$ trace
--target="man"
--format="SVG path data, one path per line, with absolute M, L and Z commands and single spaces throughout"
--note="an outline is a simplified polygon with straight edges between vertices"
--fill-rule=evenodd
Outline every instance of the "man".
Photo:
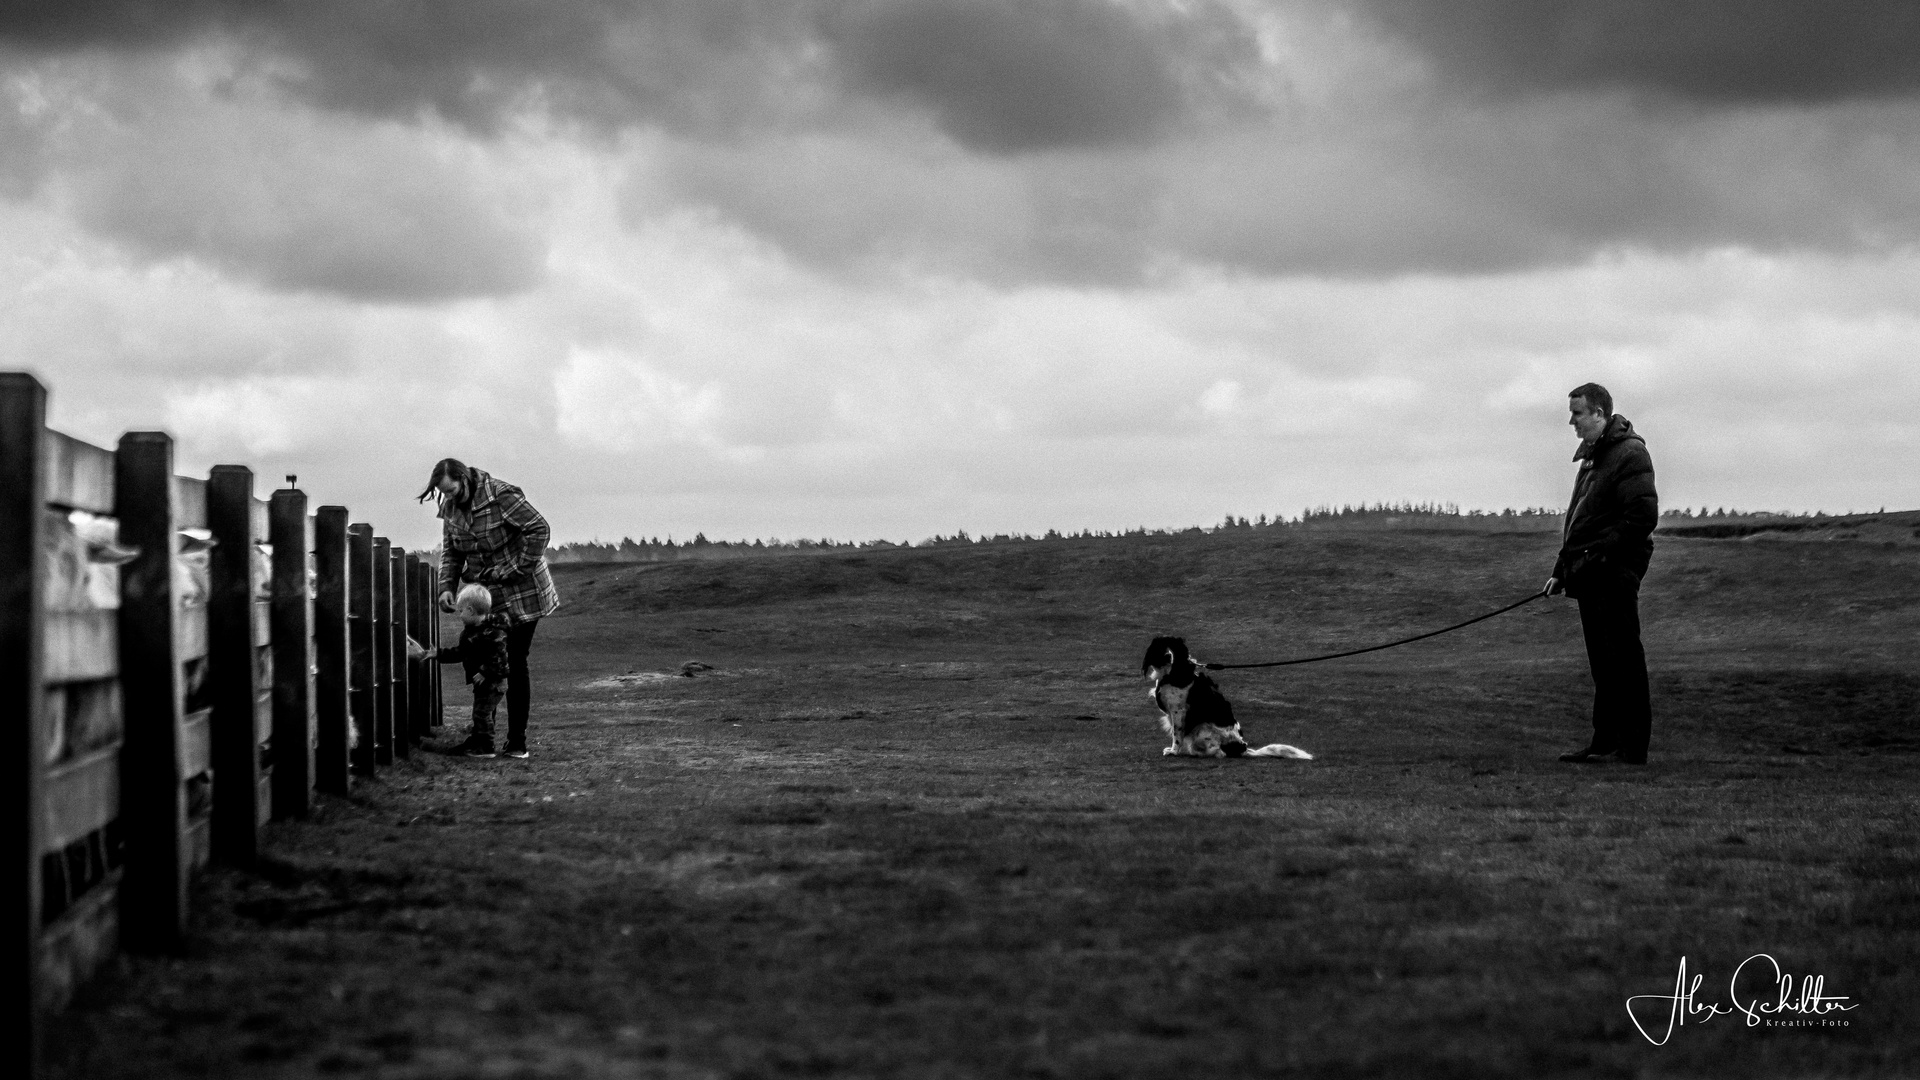
M 1561 762 L 1645 764 L 1651 728 L 1650 694 L 1637 605 L 1639 585 L 1648 569 L 1659 512 L 1652 462 L 1644 442 L 1625 418 L 1614 414 L 1612 396 L 1600 385 L 1588 382 L 1569 393 L 1570 423 L 1582 441 L 1573 459 L 1581 464 L 1563 530 L 1563 544 L 1545 593 L 1563 593 L 1577 599 L 1595 691 L 1592 714 L 1593 734 L 1587 747 L 1561 756 Z

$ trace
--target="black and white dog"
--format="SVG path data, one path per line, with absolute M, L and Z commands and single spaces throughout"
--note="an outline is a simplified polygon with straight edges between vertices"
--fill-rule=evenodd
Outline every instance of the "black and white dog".
M 1192 658 L 1183 639 L 1176 637 L 1156 637 L 1149 646 L 1141 668 L 1150 685 L 1149 692 L 1163 713 L 1160 722 L 1172 741 L 1162 755 L 1225 757 L 1254 756 L 1312 760 L 1312 754 L 1287 744 L 1275 743 L 1256 748 L 1249 747 L 1234 716 L 1231 705 L 1199 663 Z

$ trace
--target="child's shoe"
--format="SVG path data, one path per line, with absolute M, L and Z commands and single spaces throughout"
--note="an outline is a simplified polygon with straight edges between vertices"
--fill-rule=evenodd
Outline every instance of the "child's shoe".
M 470 737 L 457 752 L 462 756 L 476 758 L 485 758 L 490 759 L 498 756 L 493 747 L 491 739 L 483 736 L 475 735 Z

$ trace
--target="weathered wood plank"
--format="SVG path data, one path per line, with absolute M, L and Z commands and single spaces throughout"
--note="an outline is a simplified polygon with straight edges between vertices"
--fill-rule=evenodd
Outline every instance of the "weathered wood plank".
M 272 613 L 270 600 L 261 600 L 253 603 L 251 612 L 253 641 L 256 646 L 266 646 L 272 642 Z
M 119 665 L 118 611 L 72 611 L 46 613 L 43 643 L 42 677 L 45 683 L 52 684 L 108 678 L 118 675 Z
M 34 959 L 41 986 L 40 1007 L 46 1012 L 54 1012 L 66 1006 L 79 986 L 118 948 L 120 939 L 119 901 L 124 871 L 116 868 L 59 916 L 40 936 L 38 955 Z
M 255 499 L 249 502 L 249 514 L 250 534 L 256 542 L 267 542 L 271 530 L 270 505 L 267 501 Z
M 45 487 L 44 497 L 47 504 L 99 514 L 111 514 L 115 503 L 115 465 L 113 452 L 50 429 L 43 429 L 42 465 Z
M 255 745 L 266 745 L 273 737 L 273 710 L 271 685 L 267 684 L 256 697 L 254 712 Z
M 49 769 L 45 781 L 45 830 L 41 841 L 44 851 L 59 851 L 118 817 L 120 806 L 120 767 L 118 747 L 110 747 Z
M 178 783 L 209 771 L 212 766 L 211 735 L 211 709 L 203 709 L 187 716 L 181 726 L 181 747 Z
M 176 476 L 172 478 L 175 525 L 177 529 L 207 529 L 207 482 L 197 478 Z
M 178 653 L 182 662 L 205 657 L 209 649 L 207 609 L 203 606 L 184 608 L 178 612 L 176 628 Z
M 202 816 L 190 820 L 184 831 L 186 870 L 197 871 L 206 867 L 211 860 L 211 823 L 209 818 Z
M 115 678 L 48 686 L 47 693 L 46 761 L 54 763 L 118 745 L 124 734 L 124 710 L 121 684 Z

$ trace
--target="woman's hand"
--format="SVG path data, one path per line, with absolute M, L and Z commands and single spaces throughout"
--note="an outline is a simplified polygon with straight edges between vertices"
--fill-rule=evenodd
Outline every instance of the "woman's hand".
M 453 592 L 449 591 L 442 591 L 439 595 L 438 601 L 441 611 L 450 613 L 455 610 L 455 597 Z

